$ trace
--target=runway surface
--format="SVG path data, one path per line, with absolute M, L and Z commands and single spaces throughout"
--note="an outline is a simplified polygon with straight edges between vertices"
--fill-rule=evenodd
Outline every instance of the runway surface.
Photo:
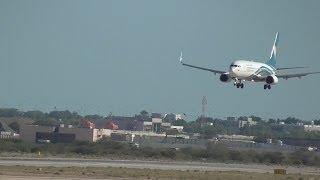
M 68 167 L 72 166 L 77 167 L 117 167 L 136 168 L 145 169 L 143 168 L 166 170 L 188 170 L 211 171 L 240 171 L 244 172 L 273 173 L 273 169 L 278 168 L 285 168 L 287 171 L 287 173 L 294 174 L 300 173 L 303 174 L 313 174 L 320 175 L 320 168 L 314 167 L 307 167 L 303 166 L 299 167 L 289 166 L 266 165 L 256 164 L 240 164 L 218 163 L 187 162 L 163 161 L 154 161 L 132 160 L 121 160 L 99 159 L 93 159 L 59 158 L 8 158 L 0 157 L 0 165 L 11 166 L 19 165 L 28 166 L 45 166 L 64 167 Z

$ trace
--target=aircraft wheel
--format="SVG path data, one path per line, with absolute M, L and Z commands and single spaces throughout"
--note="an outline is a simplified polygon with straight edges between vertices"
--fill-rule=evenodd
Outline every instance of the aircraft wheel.
M 267 89 L 267 85 L 265 83 L 264 88 L 265 89 Z
M 236 84 L 236 87 L 239 88 L 241 86 L 238 84 Z
M 244 88 L 244 84 L 242 82 L 241 87 L 242 88 Z
M 268 89 L 271 89 L 271 85 L 268 85 Z

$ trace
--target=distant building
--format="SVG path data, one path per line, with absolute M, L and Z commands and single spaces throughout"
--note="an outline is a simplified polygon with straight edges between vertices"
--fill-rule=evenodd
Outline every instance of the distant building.
M 70 143 L 76 141 L 82 141 L 95 142 L 105 136 L 110 136 L 111 132 L 111 130 L 105 129 L 101 129 L 79 128 L 57 127 L 42 126 L 34 125 L 22 125 L 20 131 L 20 137 L 23 141 L 31 143 L 39 143 L 44 142 L 59 143 L 57 142 L 64 143 Z
M 107 122 L 106 125 L 106 129 L 116 130 L 119 129 L 118 125 L 112 122 Z
M 90 121 L 86 119 L 87 120 L 83 120 L 81 124 L 81 127 L 84 128 L 94 129 L 95 128 L 95 124 Z
M 258 122 L 251 120 L 253 119 L 249 117 L 245 120 L 239 120 L 239 128 L 243 128 L 241 127 L 256 125 L 257 123 Z
M 172 126 L 171 123 L 165 122 L 163 122 L 163 120 L 159 118 L 152 118 L 152 121 L 150 122 L 143 122 L 143 131 L 159 133 L 163 133 L 167 131 L 168 130 L 172 129 L 176 129 L 178 132 L 182 132 L 183 130 L 183 126 Z
M 162 119 L 158 118 L 152 118 L 152 131 L 158 133 L 162 133 L 171 128 L 171 123 L 163 122 Z
M 299 126 L 304 126 L 304 123 L 300 122 L 297 122 L 296 125 Z
M 236 121 L 236 117 L 227 117 L 227 121 Z
M 161 128 L 162 120 L 161 118 L 152 118 L 152 131 L 155 132 L 160 133 L 161 132 Z
M 320 125 L 305 125 L 303 126 L 305 131 L 309 132 L 314 131 L 320 131 Z
M 184 114 L 175 114 L 175 119 L 178 120 L 185 120 L 186 119 L 186 115 Z
M 246 142 L 254 143 L 253 138 L 254 140 L 254 136 L 250 136 L 238 135 L 217 135 L 218 140 L 221 141 L 231 141 Z
M 161 131 L 164 132 L 168 129 L 171 129 L 171 123 L 168 123 L 165 122 L 161 123 Z
M 180 120 L 184 120 L 186 119 L 186 115 L 184 113 L 182 114 L 178 114 L 168 113 L 170 114 L 165 114 L 163 118 L 163 121 L 167 122 L 172 123 L 175 121 Z
M 183 128 L 184 130 L 183 126 L 171 126 L 171 129 L 175 129 L 179 132 L 181 132 L 179 133 L 183 132 Z
M 143 129 L 143 121 L 134 117 L 116 116 L 110 116 L 106 118 L 106 121 L 101 122 L 97 123 L 97 128 L 101 129 L 102 128 L 106 128 L 106 126 L 108 123 L 112 123 L 117 126 L 119 130 L 123 130 L 138 131 L 142 131 Z
M 165 139 L 174 138 L 172 139 L 180 138 L 187 139 L 191 138 L 187 135 L 182 134 L 178 133 L 158 133 L 146 131 L 131 131 L 119 130 L 115 130 L 111 132 L 111 139 L 117 141 L 137 142 L 143 142 L 146 140 L 150 142 L 151 141 L 156 141 L 161 142 Z M 173 130 L 174 129 L 170 129 L 168 132 Z
M 21 136 L 18 134 L 13 132 L 1 131 L 0 132 L 0 139 L 17 139 Z

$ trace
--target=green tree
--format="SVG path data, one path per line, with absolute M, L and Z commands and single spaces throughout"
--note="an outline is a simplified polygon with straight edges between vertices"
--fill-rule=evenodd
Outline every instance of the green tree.
M 253 121 L 260 122 L 262 121 L 262 118 L 255 116 L 251 115 L 250 118 L 252 118 Z
M 213 143 L 208 143 L 207 147 L 207 151 L 209 155 L 209 158 L 213 159 L 220 160 L 224 161 L 230 159 L 229 152 L 228 148 L 222 145 L 218 145 Z
M 201 124 L 195 121 L 192 121 L 188 123 L 184 126 L 184 130 L 189 133 L 200 133 L 201 129 Z
M 140 116 L 143 121 L 148 121 L 149 117 L 149 113 L 145 110 L 143 110 L 140 112 Z
M 168 122 L 172 123 L 172 122 L 176 121 L 176 115 L 172 113 L 170 113 L 166 115 L 163 120 L 165 121 L 163 122 Z
M 34 120 L 42 120 L 46 119 L 47 116 L 48 115 L 40 111 L 28 111 L 24 113 L 23 116 L 26 117 L 27 117 Z
M 269 124 L 273 124 L 277 123 L 277 120 L 273 119 L 269 119 L 268 122 Z
M 140 115 L 145 116 L 149 116 L 149 114 L 146 110 L 142 110 L 140 113 Z
M 17 110 L 19 109 L 10 108 L 0 108 L 0 117 L 13 117 L 20 116 L 23 114 L 19 111 Z
M 54 111 L 50 112 L 48 116 L 51 118 L 53 118 L 60 121 L 61 119 L 61 123 L 70 124 L 75 124 L 73 125 L 79 124 L 78 120 L 82 118 L 82 116 L 81 116 L 75 112 L 71 112 L 67 110 L 65 111 Z
M 177 126 L 186 126 L 187 122 L 185 120 L 181 119 L 177 120 L 172 123 L 172 125 Z
M 285 119 L 284 122 L 286 124 L 297 124 L 299 122 L 303 122 L 301 120 L 293 117 L 289 117 Z
M 20 127 L 19 122 L 18 124 L 15 120 L 15 122 L 10 123 L 8 126 L 13 130 L 18 133 L 20 132 Z
M 94 114 L 96 115 L 87 115 L 83 118 L 89 119 L 98 120 L 104 119 L 103 116 L 98 115 Z
M 48 119 L 35 121 L 33 124 L 35 125 L 46 126 L 58 126 L 60 124 L 58 120 L 57 119 L 49 118 Z
M 314 120 L 314 124 L 316 125 L 320 125 L 320 120 Z

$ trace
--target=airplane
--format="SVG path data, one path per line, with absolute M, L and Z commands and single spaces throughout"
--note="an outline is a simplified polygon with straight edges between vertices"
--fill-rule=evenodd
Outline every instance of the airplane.
M 220 81 L 227 83 L 227 82 L 234 81 L 234 85 L 238 88 L 244 88 L 244 83 L 242 83 L 246 81 L 253 82 L 264 82 L 264 89 L 271 89 L 271 85 L 274 85 L 278 83 L 280 78 L 287 80 L 287 79 L 296 77 L 300 79 L 302 77 L 307 75 L 320 73 L 320 72 L 311 72 L 299 73 L 291 74 L 281 73 L 282 70 L 295 69 L 304 68 L 308 67 L 289 67 L 277 68 L 276 63 L 277 49 L 279 33 L 277 31 L 275 38 L 272 49 L 270 57 L 265 63 L 247 60 L 237 60 L 231 63 L 228 71 L 224 71 L 201 67 L 189 64 L 183 62 L 182 51 L 180 57 L 180 63 L 185 66 L 211 72 L 213 72 L 215 76 L 216 74 L 220 74 Z

